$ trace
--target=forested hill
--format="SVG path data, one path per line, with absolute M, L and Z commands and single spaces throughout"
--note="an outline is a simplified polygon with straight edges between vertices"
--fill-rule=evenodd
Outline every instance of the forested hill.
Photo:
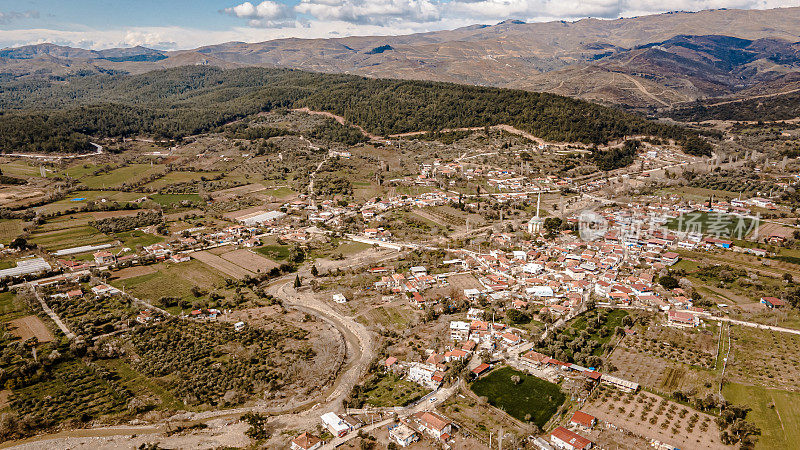
M 793 91 L 788 93 L 771 96 L 761 96 L 748 99 L 738 100 L 713 99 L 701 102 L 696 102 L 681 108 L 670 111 L 668 115 L 676 120 L 683 121 L 727 120 L 738 121 L 777 121 L 795 119 L 800 117 L 800 91 Z
M 137 75 L 92 75 L 46 80 L 0 80 L 0 148 L 4 152 L 24 152 L 83 151 L 90 137 L 111 137 L 141 135 L 175 138 L 211 131 L 232 120 L 278 107 L 302 107 L 333 112 L 375 134 L 382 135 L 413 131 L 509 124 L 548 140 L 602 143 L 631 134 L 647 134 L 682 140 L 690 136 L 686 129 L 656 123 L 615 109 L 552 94 L 431 82 L 373 79 L 347 75 L 323 74 L 281 69 L 248 68 L 229 70 L 198 66 L 189 66 Z

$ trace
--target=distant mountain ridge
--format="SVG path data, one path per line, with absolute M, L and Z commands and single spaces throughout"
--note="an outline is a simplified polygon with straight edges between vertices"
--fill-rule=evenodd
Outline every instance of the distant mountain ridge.
M 797 72 L 800 35 L 800 7 L 767 10 L 712 10 L 693 13 L 680 12 L 613 20 L 585 19 L 573 22 L 524 23 L 513 19 L 493 25 L 477 25 L 451 30 L 399 36 L 374 36 L 327 39 L 283 39 L 257 43 L 230 42 L 191 50 L 167 52 L 140 47 L 94 51 L 45 44 L 0 50 L 0 73 L 10 77 L 49 76 L 62 77 L 76 72 L 139 73 L 184 65 L 207 65 L 229 68 L 252 66 L 293 68 L 328 73 L 346 73 L 373 77 L 429 80 L 545 91 L 601 102 L 654 110 L 701 98 L 731 95 L 767 82 L 779 88 L 782 78 Z
M 15 60 L 29 60 L 44 56 L 69 59 L 97 59 L 115 62 L 126 62 L 157 61 L 169 57 L 164 52 L 140 46 L 128 48 L 114 48 L 95 51 L 56 45 L 48 43 L 4 49 L 0 50 L 0 58 Z

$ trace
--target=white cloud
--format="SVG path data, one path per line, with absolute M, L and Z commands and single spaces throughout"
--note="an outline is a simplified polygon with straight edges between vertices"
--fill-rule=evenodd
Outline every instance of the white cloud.
M 306 14 L 322 21 L 338 20 L 358 24 L 368 24 L 387 25 L 400 22 L 419 23 L 434 22 L 440 20 L 441 5 L 438 1 L 424 0 L 302 0 L 294 9 L 301 14 Z
M 284 4 L 266 0 L 255 5 L 249 1 L 223 10 L 226 13 L 241 18 L 248 19 L 248 25 L 252 27 L 278 27 L 291 26 L 295 24 L 294 17 L 294 11 Z

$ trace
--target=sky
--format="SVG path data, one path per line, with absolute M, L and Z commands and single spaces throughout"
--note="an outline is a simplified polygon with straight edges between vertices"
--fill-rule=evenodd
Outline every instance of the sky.
M 0 0 L 0 48 L 48 42 L 63 45 L 93 49 L 142 45 L 163 50 L 179 50 L 232 41 L 255 42 L 288 37 L 311 38 L 341 37 L 355 35 L 393 35 L 449 29 L 475 24 L 492 24 L 508 19 L 531 22 L 553 20 L 575 20 L 586 17 L 610 19 L 679 10 L 688 11 L 723 8 L 762 9 L 800 5 L 799 0 L 466 0 L 124 0 Z

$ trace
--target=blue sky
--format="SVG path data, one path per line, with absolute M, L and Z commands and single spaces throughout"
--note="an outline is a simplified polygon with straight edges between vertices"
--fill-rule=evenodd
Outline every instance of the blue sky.
M 284 37 L 316 38 L 355 35 L 388 35 L 447 29 L 478 23 L 493 23 L 510 18 L 528 21 L 538 21 L 564 19 L 571 20 L 587 17 L 612 18 L 658 13 L 670 10 L 697 10 L 726 7 L 743 9 L 800 6 L 800 0 L 674 0 L 667 2 L 659 0 L 249 0 L 0 0 L 0 47 L 14 46 L 46 42 L 89 48 L 142 45 L 171 50 L 231 41 L 255 42 Z

